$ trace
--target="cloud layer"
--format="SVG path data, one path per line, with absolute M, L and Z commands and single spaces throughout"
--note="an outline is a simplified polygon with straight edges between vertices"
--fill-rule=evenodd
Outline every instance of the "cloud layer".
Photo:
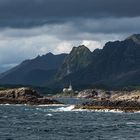
M 138 0 L 98 0 L 11 0 L 1 0 L 0 3 L 0 72 L 12 67 L 24 60 L 35 57 L 39 54 L 41 55 L 50 52 L 52 52 L 56 54 L 64 52 L 69 52 L 73 46 L 77 46 L 83 44 L 90 48 L 92 51 L 96 48 L 102 48 L 105 42 L 111 40 L 123 39 L 128 36 L 132 34 L 140 32 L 140 7 L 139 9 L 140 1 Z
M 72 20 L 74 18 L 101 18 L 112 17 L 116 18 L 125 17 L 129 18 L 130 17 L 136 17 L 140 16 L 140 7 L 139 9 L 140 1 L 138 0 L 106 0 L 108 1 L 102 0 L 11 0 L 1 0 L 0 3 L 0 20 L 1 18 L 0 26 L 21 27 L 21 28 L 26 27 L 30 27 L 44 24 L 48 23 L 49 24 L 65 22 Z

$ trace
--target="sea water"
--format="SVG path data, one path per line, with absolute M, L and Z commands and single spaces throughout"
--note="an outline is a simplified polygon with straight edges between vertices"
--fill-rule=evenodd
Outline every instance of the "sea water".
M 100 111 L 78 110 L 74 110 L 74 104 L 82 101 L 71 99 L 67 99 L 68 105 L 52 106 L 39 106 L 17 105 L 0 105 L 0 140 L 140 140 L 140 113 L 134 113 L 110 112 Z M 62 100 L 65 101 L 65 99 Z

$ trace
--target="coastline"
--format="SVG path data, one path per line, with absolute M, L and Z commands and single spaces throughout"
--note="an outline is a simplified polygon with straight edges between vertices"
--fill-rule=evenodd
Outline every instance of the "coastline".
M 34 90 L 30 88 L 26 88 L 25 87 L 21 88 L 9 89 L 0 91 L 0 104 L 21 104 L 25 105 L 23 104 L 32 105 L 44 105 L 59 104 L 64 104 L 60 102 L 51 98 L 43 96 L 38 93 Z
M 115 101 L 106 100 L 102 101 L 95 101 L 84 103 L 80 105 L 76 105 L 75 108 L 76 109 L 81 109 L 96 110 L 110 110 L 126 112 L 126 113 L 129 112 L 136 112 L 140 111 L 140 102 L 134 101 Z
M 76 102 L 78 101 L 73 102 L 74 108 L 73 106 L 72 110 L 78 110 L 76 109 L 83 110 L 87 110 L 92 111 L 90 110 L 96 111 L 100 111 L 107 112 L 111 111 L 128 112 L 139 112 L 140 110 L 140 91 L 130 91 L 132 92 L 126 91 L 107 91 L 96 89 L 92 89 L 81 91 L 76 95 L 77 94 L 58 94 L 51 97 L 46 97 L 39 94 L 34 90 L 29 88 L 26 88 L 22 87 L 24 88 L 9 89 L 0 91 L 0 104 L 3 105 L 3 104 L 8 105 L 22 105 L 43 106 L 64 106 L 65 104 L 66 108 L 69 104 L 68 102 L 63 102 L 63 100 L 62 100 L 59 101 L 60 96 L 61 97 L 68 99 L 72 99 L 73 98 L 80 101 Z

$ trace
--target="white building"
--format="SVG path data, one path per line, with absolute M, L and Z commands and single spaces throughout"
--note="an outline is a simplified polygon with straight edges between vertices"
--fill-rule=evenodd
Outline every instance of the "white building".
M 73 91 L 72 85 L 70 83 L 69 88 L 65 88 L 64 87 L 63 92 L 69 92 Z

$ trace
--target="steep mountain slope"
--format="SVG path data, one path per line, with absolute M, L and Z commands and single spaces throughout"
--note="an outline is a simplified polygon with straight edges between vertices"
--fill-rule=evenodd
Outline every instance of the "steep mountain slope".
M 74 47 L 68 55 L 64 54 L 58 55 L 54 55 L 50 53 L 46 55 L 36 58 L 32 60 L 27 60 L 22 63 L 18 66 L 2 74 L 0 80 L 0 84 L 12 84 L 39 85 L 47 86 L 50 88 L 58 87 L 61 88 L 65 86 L 71 82 L 74 87 L 83 88 L 95 86 L 95 87 L 99 86 L 103 86 L 111 88 L 117 88 L 136 85 L 140 86 L 140 34 L 136 34 L 129 37 L 122 41 L 118 41 L 110 42 L 106 43 L 103 49 L 97 49 L 92 52 L 84 46 Z
M 140 44 L 140 34 L 135 34 L 133 35 L 128 37 L 126 40 L 133 40 L 136 44 Z
M 74 73 L 67 76 L 58 83 L 63 83 L 61 84 L 67 83 L 70 81 L 76 86 L 80 87 L 85 86 L 92 86 L 103 85 L 109 87 L 121 87 L 135 85 L 140 85 L 140 43 L 139 45 L 140 39 L 140 35 L 134 35 L 122 41 L 109 42 L 105 44 L 104 48 L 100 50 L 98 49 L 93 52 L 93 56 L 92 63 L 85 68 L 80 70 L 79 71 Z
M 82 45 L 78 47 L 73 47 L 73 48 L 69 55 L 67 55 L 67 56 L 64 60 L 64 61 L 57 74 L 57 77 L 59 80 L 70 74 L 75 72 L 88 66 L 92 61 L 92 53 L 86 46 Z
M 47 81 L 55 75 L 59 67 L 61 66 L 64 59 L 67 55 L 66 54 L 56 55 L 51 54 L 53 53 L 48 53 L 48 54 L 41 56 L 36 57 L 36 58 L 31 60 L 27 60 L 21 63 L 21 64 L 6 72 L 1 74 L 0 83 L 1 84 L 24 84 L 29 85 L 27 84 L 36 85 L 43 85 L 47 83 Z

